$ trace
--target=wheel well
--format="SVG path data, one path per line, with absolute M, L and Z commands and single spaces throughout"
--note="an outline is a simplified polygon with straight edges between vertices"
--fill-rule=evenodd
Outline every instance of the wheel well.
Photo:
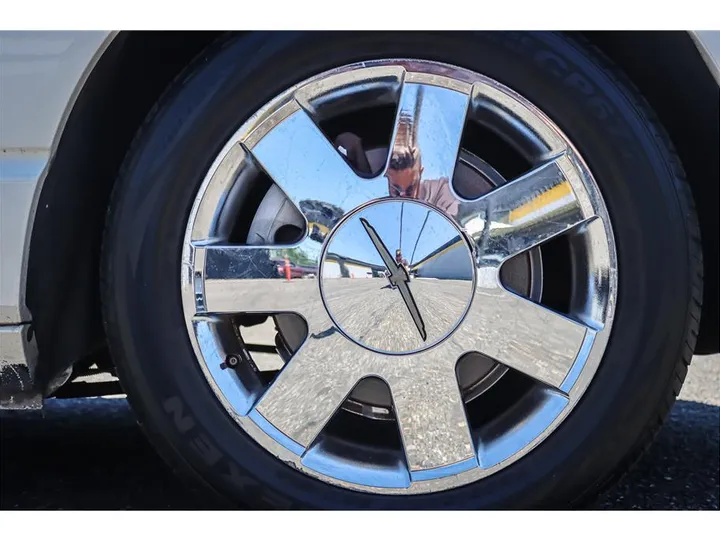
M 33 227 L 27 277 L 27 300 L 40 353 L 35 380 L 43 388 L 69 365 L 105 347 L 99 299 L 99 258 L 104 219 L 113 183 L 133 137 L 161 93 L 191 60 L 221 34 L 217 32 L 120 32 L 101 57 L 79 95 L 66 124 L 39 199 Z M 718 88 L 688 34 L 680 32 L 591 32 L 582 34 L 621 66 L 644 94 L 666 126 L 686 168 L 698 207 L 705 251 L 706 290 L 699 350 L 717 350 L 718 216 Z
M 26 300 L 31 313 L 39 354 L 35 378 L 39 387 L 45 389 L 50 381 L 78 360 L 95 353 L 105 346 L 99 295 L 99 256 L 105 216 L 113 183 L 132 139 L 159 96 L 188 63 L 220 34 L 215 32 L 123 32 L 116 37 L 97 63 L 77 99 L 69 116 L 39 198 L 33 226 L 28 263 Z

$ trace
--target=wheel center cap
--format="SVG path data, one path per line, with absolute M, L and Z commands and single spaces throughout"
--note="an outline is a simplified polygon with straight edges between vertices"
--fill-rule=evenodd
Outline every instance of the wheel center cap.
M 442 340 L 457 328 L 468 308 L 472 297 L 474 276 L 472 254 L 464 236 L 451 220 L 433 208 L 411 200 L 384 200 L 366 206 L 352 214 L 334 229 L 325 250 L 320 272 L 322 296 L 329 314 L 340 330 L 348 337 L 363 347 L 386 354 L 408 354 L 428 348 Z

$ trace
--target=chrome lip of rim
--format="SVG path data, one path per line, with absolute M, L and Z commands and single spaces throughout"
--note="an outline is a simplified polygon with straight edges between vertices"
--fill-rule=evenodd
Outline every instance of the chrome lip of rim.
M 435 492 L 463 485 L 487 476 L 516 461 L 542 441 L 567 416 L 589 384 L 601 360 L 612 324 L 617 286 L 617 261 L 609 218 L 595 181 L 571 143 L 544 114 L 512 90 L 482 75 L 448 65 L 417 60 L 386 60 L 355 64 L 332 70 L 292 87 L 265 106 L 242 126 L 218 156 L 201 186 L 189 218 L 182 257 L 181 290 L 188 332 L 203 372 L 218 398 L 247 434 L 281 460 L 318 479 L 355 490 L 393 494 Z M 429 142 L 442 145 L 431 177 L 451 178 L 466 112 L 510 119 L 544 163 L 515 180 L 474 201 L 463 200 L 449 187 L 459 206 L 456 215 L 444 204 L 435 206 L 454 218 L 477 244 L 476 295 L 462 325 L 438 347 L 396 358 L 372 353 L 336 333 L 319 296 L 311 303 L 267 295 L 282 288 L 277 279 L 265 287 L 260 281 L 231 279 L 218 270 L 217 263 L 230 263 L 229 271 L 256 267 L 265 248 L 226 246 L 217 226 L 221 205 L 236 175 L 251 154 L 297 205 L 297 187 L 321 166 L 331 168 L 344 213 L 388 194 L 379 187 L 408 150 L 398 135 L 404 110 L 409 117 L 409 136 L 422 136 L 422 124 L 436 122 L 423 113 L 417 91 L 423 87 L 425 107 L 454 128 Z M 380 181 L 358 180 L 328 142 L 337 159 L 314 136 L 317 129 L 304 112 L 326 94 L 381 79 L 396 81 L 400 104 L 391 155 Z M 379 471 L 347 464 L 323 452 L 317 434 L 331 415 L 330 401 L 336 410 L 358 381 L 372 374 L 390 386 L 408 465 Z M 213 313 L 249 311 L 243 304 L 258 311 L 298 311 L 308 323 L 310 337 L 266 392 L 220 366 L 225 353 L 214 332 Z M 468 350 L 478 350 L 545 383 L 546 387 L 523 424 L 489 440 L 470 432 L 454 372 L 454 362 Z M 497 275 L 504 260 L 562 232 L 580 233 L 587 257 L 584 301 L 577 304 L 574 322 L 504 290 Z M 275 138 L 302 134 L 307 144 L 273 160 L 271 149 Z M 300 394 L 314 390 L 329 396 L 322 405 L 297 403 Z M 430 391 L 408 380 L 407 373 L 434 380 Z M 321 158 L 330 163 L 313 163 L 312 144 L 321 146 Z M 315 280 L 296 280 L 306 289 L 318 288 Z M 251 297 L 263 298 L 266 304 L 256 306 Z M 512 317 L 496 319 L 497 310 Z M 297 166 L 292 179 L 285 173 Z M 331 356 L 333 365 L 320 361 Z M 293 247 L 304 247 L 307 238 Z

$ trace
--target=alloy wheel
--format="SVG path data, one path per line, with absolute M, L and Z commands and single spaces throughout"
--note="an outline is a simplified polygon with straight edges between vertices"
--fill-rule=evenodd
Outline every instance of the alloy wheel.
M 470 483 L 510 465 L 550 435 L 577 404 L 600 363 L 611 330 L 617 287 L 617 264 L 610 219 L 595 181 L 576 149 L 558 127 L 526 99 L 496 81 L 460 68 L 434 62 L 394 59 L 353 64 L 316 76 L 282 93 L 244 123 L 218 155 L 200 189 L 189 217 L 182 258 L 181 289 L 188 332 L 200 365 L 213 391 L 239 427 L 275 457 L 318 479 L 355 490 L 403 494 L 439 491 Z M 326 119 L 384 104 L 396 106 L 388 147 L 370 174 L 356 169 L 344 148 L 333 144 L 322 126 Z M 259 177 L 269 177 L 302 234 L 288 243 L 276 237 L 251 240 L 237 236 L 238 215 L 247 209 Z M 482 147 L 469 152 L 462 143 L 469 126 L 481 126 L 530 165 L 514 178 L 492 182 L 492 189 L 474 197 L 456 183 L 460 164 L 474 162 L 486 179 L 497 175 Z M 263 376 L 242 338 L 239 321 L 245 317 L 273 316 L 280 329 L 282 317 L 294 319 L 297 332 L 285 365 L 271 380 Z M 532 282 L 540 276 L 553 280 L 547 264 L 538 265 L 539 250 L 560 237 L 567 239 L 571 287 L 564 307 L 548 306 Z M 507 372 L 523 380 L 522 389 L 489 414 L 471 414 L 467 387 L 488 389 Z M 470 354 L 485 359 L 491 366 L 467 385 L 459 381 L 458 364 Z M 388 407 L 361 400 L 357 389 L 368 380 L 388 389 Z M 502 271 L 525 258 L 529 269 L 524 290 L 510 286 Z M 359 434 L 334 426 L 334 418 L 355 406 Z M 280 271 L 286 261 L 312 277 L 289 279 Z M 477 409 L 502 399 L 488 391 L 471 403 Z M 387 412 L 393 422 L 381 421 Z

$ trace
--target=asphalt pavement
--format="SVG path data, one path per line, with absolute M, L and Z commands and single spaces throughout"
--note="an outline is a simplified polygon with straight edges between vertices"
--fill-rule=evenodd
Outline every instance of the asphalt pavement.
M 145 439 L 136 424 L 131 410 L 124 398 L 98 398 L 94 399 L 48 400 L 45 412 L 0 412 L 0 509 L 187 509 L 206 508 L 206 501 L 198 499 L 169 470 Z M 719 509 L 720 494 L 720 355 L 695 357 L 681 395 L 651 449 L 619 483 L 601 496 L 593 507 L 603 509 Z

